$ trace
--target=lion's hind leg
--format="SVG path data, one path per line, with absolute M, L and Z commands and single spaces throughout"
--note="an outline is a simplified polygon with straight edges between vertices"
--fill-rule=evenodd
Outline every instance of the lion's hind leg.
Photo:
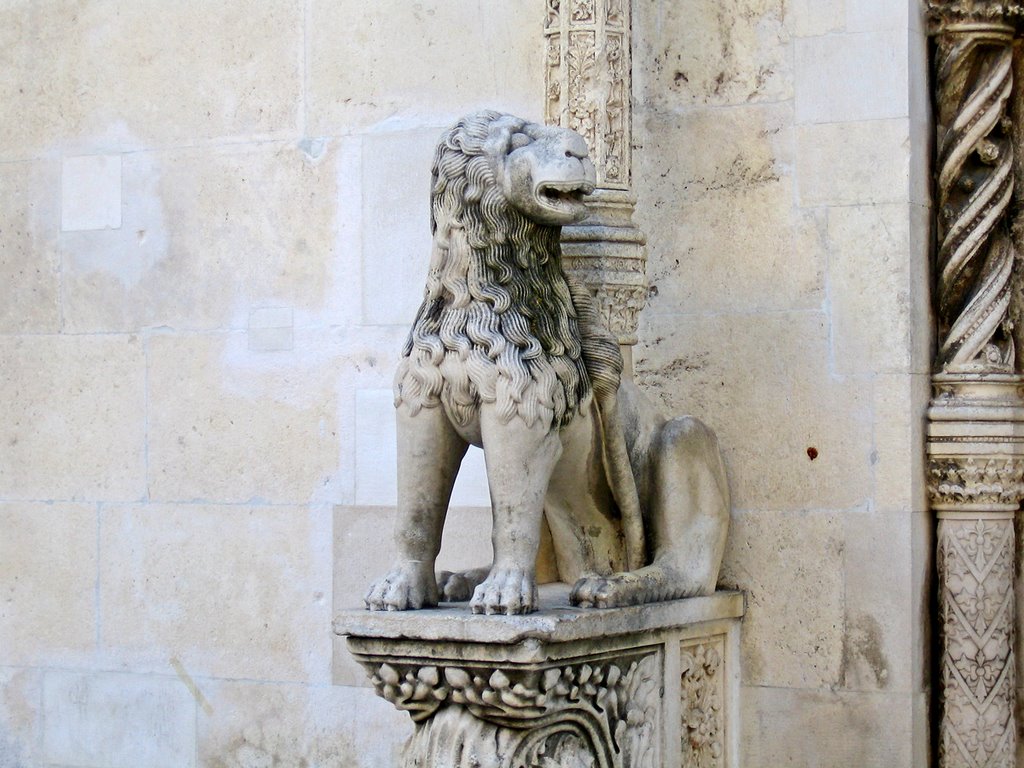
M 691 417 L 679 417 L 665 423 L 652 442 L 653 471 L 649 502 L 644 518 L 653 555 L 652 563 L 632 572 L 582 578 L 573 587 L 571 602 L 582 607 L 613 607 L 709 594 L 714 591 L 724 550 L 730 515 L 730 504 L 726 475 L 714 433 L 701 422 Z
M 455 478 L 468 445 L 457 433 L 441 407 L 421 408 L 413 417 L 405 408 L 399 408 L 397 415 L 398 439 L 398 512 L 396 524 L 396 540 L 398 547 L 398 560 L 387 574 L 372 584 L 364 600 L 369 610 L 404 610 L 436 605 L 439 597 L 433 565 L 440 549 L 442 530 Z

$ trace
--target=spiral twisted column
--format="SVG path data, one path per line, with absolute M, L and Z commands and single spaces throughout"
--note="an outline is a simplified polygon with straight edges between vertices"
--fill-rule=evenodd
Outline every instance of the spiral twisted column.
M 1013 193 L 1013 152 L 1006 107 L 1011 94 L 1013 28 L 1003 24 L 965 23 L 948 25 L 938 39 L 936 65 L 939 110 L 937 188 L 939 207 L 939 233 L 937 302 L 940 324 L 939 363 L 945 372 L 1010 372 L 1013 368 L 1013 342 L 1006 328 L 1013 257 L 1006 218 Z
M 935 41 L 937 250 L 935 267 L 938 344 L 928 428 L 928 486 L 931 505 L 937 516 L 937 606 L 941 639 L 940 680 L 939 765 L 945 768 L 1008 768 L 1015 765 L 1017 751 L 1014 568 L 1016 553 L 1014 522 L 1024 496 L 1024 388 L 1017 372 L 1009 316 L 1014 287 L 1015 248 L 1010 229 L 1014 212 L 1015 146 L 1009 106 L 1014 92 L 1013 59 L 1020 5 L 994 0 L 928 0 Z

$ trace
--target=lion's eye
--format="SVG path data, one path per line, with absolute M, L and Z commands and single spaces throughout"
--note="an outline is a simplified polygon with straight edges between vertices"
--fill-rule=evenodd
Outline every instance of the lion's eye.
M 513 150 L 524 147 L 531 143 L 531 139 L 526 135 L 522 133 L 515 133 L 511 139 L 511 146 Z

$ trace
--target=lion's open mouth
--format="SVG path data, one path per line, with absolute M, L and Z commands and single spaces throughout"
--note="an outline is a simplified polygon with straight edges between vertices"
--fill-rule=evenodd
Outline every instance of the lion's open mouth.
M 549 183 L 540 185 L 538 192 L 540 198 L 546 202 L 554 204 L 564 203 L 581 204 L 585 196 L 590 194 L 594 191 L 594 187 L 588 183 L 580 183 L 558 184 Z

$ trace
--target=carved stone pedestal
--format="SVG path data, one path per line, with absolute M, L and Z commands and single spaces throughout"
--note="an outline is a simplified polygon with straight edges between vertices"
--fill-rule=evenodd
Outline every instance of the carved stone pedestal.
M 463 606 L 398 613 L 355 611 L 344 612 L 335 620 L 335 633 L 348 636 L 348 648 L 369 673 L 378 694 L 412 716 L 417 728 L 404 749 L 404 768 L 733 768 L 737 767 L 738 648 L 743 599 L 740 593 L 718 593 L 712 596 L 618 609 L 578 609 L 567 607 L 568 588 L 552 585 L 541 590 L 542 610 L 529 616 L 474 616 Z

